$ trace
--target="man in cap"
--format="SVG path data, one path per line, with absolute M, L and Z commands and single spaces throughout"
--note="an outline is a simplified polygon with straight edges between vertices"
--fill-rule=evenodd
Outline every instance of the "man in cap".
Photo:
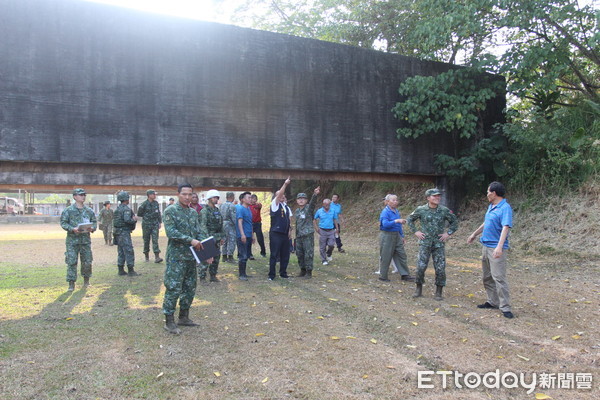
M 237 224 L 236 211 L 234 203 L 234 192 L 226 192 L 226 202 L 220 206 L 220 210 L 223 220 L 224 242 L 222 252 L 223 261 L 231 263 L 235 263 L 233 256 L 237 243 L 236 228 Z
M 201 240 L 206 239 L 201 230 L 197 211 L 190 207 L 193 189 L 190 184 L 185 183 L 178 186 L 178 202 L 166 208 L 163 217 L 168 243 L 166 258 L 166 267 L 164 277 L 165 292 L 163 304 L 163 312 L 166 318 L 164 330 L 172 334 L 180 334 L 181 332 L 177 326 L 198 326 L 189 317 L 189 311 L 195 295 L 197 280 L 197 274 L 196 261 L 189 247 L 191 246 L 199 250 L 203 248 Z M 175 324 L 174 315 L 178 300 L 180 309 L 178 323 Z M 206 263 L 212 263 L 213 259 L 207 259 Z
M 379 280 L 389 283 L 388 272 L 392 259 L 401 275 L 401 280 L 408 281 L 414 281 L 414 278 L 410 276 L 408 266 L 406 253 L 404 248 L 405 240 L 402 224 L 406 223 L 406 220 L 401 218 L 401 214 L 398 208 L 399 201 L 397 195 L 389 194 L 385 196 L 386 206 L 380 214 L 380 275 Z
M 67 275 L 66 279 L 69 284 L 68 291 L 73 291 L 77 277 L 77 264 L 79 256 L 81 266 L 81 274 L 84 278 L 84 288 L 89 286 L 89 280 L 92 275 L 92 257 L 90 233 L 96 231 L 97 223 L 93 210 L 85 205 L 86 193 L 81 187 L 73 190 L 74 203 L 65 209 L 61 214 L 60 223 L 61 227 L 67 232 L 66 243 L 65 261 L 67 265 Z
M 446 277 L 445 268 L 446 264 L 445 255 L 445 243 L 449 238 L 458 228 L 458 220 L 455 214 L 445 206 L 440 205 L 441 195 L 441 191 L 436 188 L 426 190 L 425 195 L 427 200 L 427 204 L 417 207 L 408 217 L 408 226 L 414 234 L 419 240 L 419 251 L 417 263 L 416 286 L 416 290 L 413 297 L 421 297 L 424 280 L 425 271 L 427 268 L 430 256 L 432 258 L 435 271 L 435 281 L 436 287 L 435 300 L 441 301 L 443 298 L 442 294 L 443 288 L 446 284 Z M 420 228 L 415 225 L 418 220 Z
M 507 254 L 509 247 L 509 232 L 512 227 L 512 208 L 505 199 L 506 189 L 500 182 L 493 182 L 488 186 L 487 195 L 489 204 L 483 224 L 469 236 L 467 243 L 472 243 L 478 235 L 482 234 L 480 241 L 482 245 L 482 262 L 483 282 L 487 297 L 487 302 L 476 306 L 481 309 L 500 309 L 505 317 L 510 319 L 514 317 L 511 311 L 509 288 L 506 278 L 507 264 Z
M 152 245 L 155 258 L 155 263 L 159 263 L 164 260 L 160 257 L 160 250 L 158 242 L 159 231 L 160 231 L 162 220 L 159 203 L 156 200 L 156 192 L 151 189 L 146 191 L 147 199 L 138 208 L 137 216 L 143 218 L 142 223 L 143 238 L 144 246 L 143 250 L 145 257 L 145 262 L 149 261 L 150 242 L 152 239 Z
M 210 279 L 211 282 L 219 282 L 217 275 L 220 258 L 220 246 L 224 244 L 223 218 L 217 205 L 221 196 L 218 191 L 214 189 L 210 189 L 207 193 L 206 197 L 207 201 L 206 207 L 203 207 L 200 213 L 200 228 L 203 234 L 208 237 L 213 236 L 218 254 L 214 259 L 210 266 L 206 263 L 201 264 L 199 276 L 201 280 L 206 280 L 206 270 L 209 269 Z
M 129 192 L 122 191 L 117 194 L 117 199 L 120 203 L 114 213 L 113 227 L 113 231 L 118 247 L 118 274 L 122 275 L 137 276 L 138 274 L 134 269 L 135 260 L 133 246 L 131 238 L 131 232 L 135 229 L 137 218 L 129 206 Z M 128 272 L 123 271 L 125 263 L 127 263 Z
M 296 201 L 299 207 L 294 212 L 294 216 L 296 223 L 296 255 L 298 259 L 298 264 L 301 270 L 299 277 L 312 278 L 314 251 L 314 226 L 312 222 L 316 204 L 317 197 L 320 192 L 320 187 L 315 188 L 311 197 L 310 202 L 308 202 L 308 196 L 304 193 L 298 193 Z
M 111 246 L 113 245 L 113 239 L 112 235 L 114 211 L 111 209 L 111 205 L 110 201 L 104 201 L 104 207 L 99 213 L 98 220 L 99 226 L 102 231 L 104 236 L 105 244 Z
M 169 197 L 169 202 L 168 206 L 173 205 L 175 203 L 175 199 L 171 197 L 170 199 Z

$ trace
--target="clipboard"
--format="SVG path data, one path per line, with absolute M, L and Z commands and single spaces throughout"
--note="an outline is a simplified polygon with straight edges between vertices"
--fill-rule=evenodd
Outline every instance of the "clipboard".
M 190 246 L 190 249 L 197 263 L 201 263 L 210 258 L 219 256 L 219 250 L 216 244 L 214 237 L 210 235 L 210 237 L 202 241 L 201 242 L 204 248 L 200 250 L 195 249 L 193 246 Z

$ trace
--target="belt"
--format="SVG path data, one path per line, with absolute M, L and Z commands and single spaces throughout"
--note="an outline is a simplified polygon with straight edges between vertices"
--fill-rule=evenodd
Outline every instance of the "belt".
M 335 229 L 333 228 L 329 229 L 323 228 L 319 228 L 325 231 L 331 231 Z

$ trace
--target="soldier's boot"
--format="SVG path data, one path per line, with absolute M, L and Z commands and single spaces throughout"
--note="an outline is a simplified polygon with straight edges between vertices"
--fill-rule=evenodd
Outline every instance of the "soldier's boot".
M 134 266 L 127 266 L 128 270 L 127 275 L 130 276 L 138 276 L 141 275 L 134 270 Z
M 86 288 L 90 286 L 90 278 L 88 277 L 84 277 L 84 283 L 83 288 Z
M 169 315 L 165 315 L 166 319 L 166 322 L 164 328 L 169 333 L 178 335 L 182 332 L 181 331 L 177 326 L 174 321 L 174 315 L 173 314 Z
M 305 278 L 307 279 L 311 279 L 312 277 L 312 270 L 307 270 L 306 273 Z
M 229 255 L 228 258 L 228 262 L 234 264 L 236 263 L 233 257 L 233 255 Z
M 210 282 L 219 282 L 221 281 L 217 278 L 216 274 L 210 273 Z
M 301 271 L 299 275 L 298 276 L 298 277 L 302 277 L 306 276 L 307 272 L 308 271 L 304 268 L 301 268 Z
M 206 275 L 201 273 L 200 273 L 198 278 L 199 278 L 200 281 L 206 281 Z
M 197 326 L 199 325 L 195 323 L 190 319 L 189 318 L 189 309 L 183 310 L 185 309 L 180 309 L 177 325 L 184 326 Z
M 422 297 L 422 284 L 417 283 L 415 292 L 412 297 L 415 298 Z
M 443 291 L 443 286 L 437 285 L 436 286 L 436 291 L 434 299 L 438 301 L 444 300 L 443 299 L 442 293 Z
M 155 261 L 153 262 L 158 263 L 164 262 L 162 261 L 164 260 L 160 257 L 160 253 L 154 253 L 155 255 Z
M 149 252 L 144 252 L 145 258 L 145 262 L 149 262 Z
M 246 264 L 241 262 L 238 264 L 239 272 L 239 280 L 247 281 L 248 279 L 247 275 L 246 274 Z
M 222 262 L 228 262 L 228 256 L 224 254 L 223 256 L 222 254 Z
M 118 266 L 118 275 L 125 276 L 123 275 L 127 275 L 127 272 L 125 272 L 124 267 L 125 266 Z
M 69 284 L 68 291 L 74 291 L 75 287 L 75 281 L 69 281 Z

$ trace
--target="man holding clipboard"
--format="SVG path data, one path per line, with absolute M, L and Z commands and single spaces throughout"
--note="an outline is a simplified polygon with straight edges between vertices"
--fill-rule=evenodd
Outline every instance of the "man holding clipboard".
M 163 312 L 166 318 L 165 330 L 172 334 L 180 334 L 181 332 L 177 325 L 184 326 L 198 326 L 189 317 L 189 310 L 195 295 L 197 280 L 197 272 L 196 261 L 193 254 L 190 250 L 190 246 L 199 250 L 203 248 L 201 240 L 205 239 L 206 234 L 201 231 L 198 214 L 190 205 L 193 189 L 191 185 L 186 183 L 178 186 L 178 202 L 166 208 L 163 217 L 163 221 L 168 241 L 166 256 L 166 268 L 164 276 L 164 284 L 166 289 L 163 304 Z M 174 317 L 177 301 L 179 301 L 180 312 L 177 324 L 175 324 Z M 210 264 L 214 260 L 209 257 L 205 262 Z

